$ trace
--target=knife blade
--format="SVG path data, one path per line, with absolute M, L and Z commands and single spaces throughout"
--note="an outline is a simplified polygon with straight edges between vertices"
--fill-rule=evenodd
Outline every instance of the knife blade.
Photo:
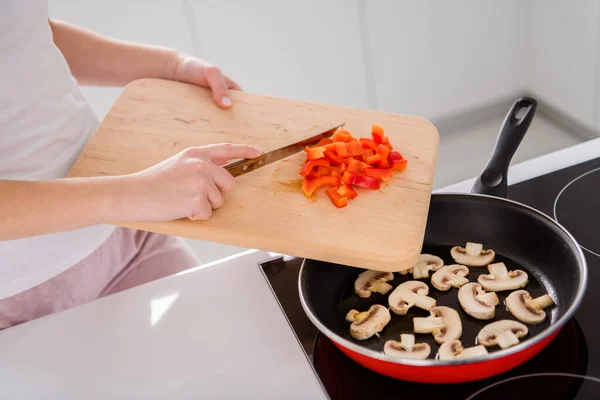
M 239 176 L 292 155 L 304 150 L 308 146 L 314 145 L 324 138 L 330 138 L 335 132 L 338 129 L 345 125 L 345 123 L 343 123 L 323 132 L 306 139 L 269 152 L 264 153 L 259 157 L 251 159 L 244 159 L 226 164 L 223 167 L 235 177 Z

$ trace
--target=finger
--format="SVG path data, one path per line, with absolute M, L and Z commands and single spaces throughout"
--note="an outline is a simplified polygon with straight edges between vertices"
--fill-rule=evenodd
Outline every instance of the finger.
M 224 75 L 226 83 L 229 89 L 243 91 L 239 84 L 230 78 Z
M 230 192 L 234 189 L 235 185 L 235 178 L 225 169 L 221 167 L 214 166 L 213 179 L 216 185 L 220 192 L 224 195 Z
M 212 91 L 213 96 L 214 100 L 219 106 L 223 108 L 227 108 L 231 107 L 232 103 L 228 93 L 228 85 L 226 82 L 225 78 L 219 69 L 215 66 L 204 66 L 203 71 L 204 77 L 207 84 Z
M 224 201 L 222 193 L 221 193 L 214 182 L 212 182 L 208 185 L 207 190 L 207 197 L 210 204 L 213 210 L 219 208 L 223 205 Z
M 258 147 L 249 145 L 239 144 L 223 143 L 221 144 L 217 144 L 205 146 L 204 149 L 208 158 L 215 164 L 221 164 L 232 159 L 253 158 L 259 157 L 262 153 L 262 149 Z
M 212 207 L 207 197 L 203 197 L 202 200 L 197 203 L 192 211 L 188 217 L 191 220 L 206 220 L 211 217 L 212 213 Z

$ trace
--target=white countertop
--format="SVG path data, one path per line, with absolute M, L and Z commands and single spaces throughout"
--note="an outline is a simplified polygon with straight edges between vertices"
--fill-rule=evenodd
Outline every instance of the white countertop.
M 243 253 L 101 299 L 88 304 L 32 321 L 0 332 L 0 398 L 42 399 L 327 399 L 326 395 L 304 352 L 257 264 L 273 255 L 260 251 L 248 251 Z M 512 166 L 509 173 L 509 184 L 515 183 L 600 156 L 600 138 Z M 436 192 L 469 192 L 474 178 L 442 189 Z

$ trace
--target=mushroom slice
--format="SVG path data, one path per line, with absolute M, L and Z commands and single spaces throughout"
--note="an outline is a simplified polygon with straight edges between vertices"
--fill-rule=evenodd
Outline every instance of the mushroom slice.
M 525 323 L 534 324 L 542 323 L 546 318 L 546 313 L 543 309 L 551 306 L 555 304 L 552 298 L 547 294 L 534 299 L 527 290 L 517 290 L 508 295 L 505 301 L 506 306 L 514 317 Z
M 440 344 L 452 340 L 460 338 L 462 334 L 462 324 L 458 312 L 449 307 L 444 306 L 440 306 L 431 308 L 429 317 L 413 317 L 414 333 L 432 333 L 436 342 Z
M 415 306 L 425 310 L 429 310 L 436 305 L 436 300 L 427 296 L 429 289 L 428 285 L 426 283 L 419 281 L 408 281 L 397 286 L 388 298 L 389 306 L 394 313 L 400 315 L 405 315 L 411 306 Z
M 483 356 L 489 354 L 485 346 L 481 345 L 477 345 L 472 347 L 466 348 L 463 347 L 461 341 L 457 339 L 442 343 L 438 351 L 438 359 L 442 360 L 465 359 L 478 357 Z
M 384 348 L 384 353 L 389 356 L 413 359 L 424 359 L 428 357 L 431 351 L 429 344 L 425 343 L 419 343 L 415 344 L 415 337 L 411 334 L 400 334 L 401 342 L 390 340 L 386 341 Z
M 478 243 L 467 242 L 465 247 L 456 246 L 451 249 L 451 255 L 455 262 L 462 265 L 471 266 L 486 266 L 495 260 L 495 253 L 492 249 L 484 250 L 482 244 Z
M 468 283 L 460 288 L 458 292 L 458 300 L 461 306 L 467 314 L 477 319 L 486 320 L 494 318 L 496 307 L 499 303 L 498 295 L 494 292 L 485 292 L 480 284 L 472 282 L 474 283 Z
M 431 279 L 431 284 L 437 289 L 441 291 L 447 291 L 452 287 L 459 288 L 470 281 L 465 276 L 469 274 L 469 269 L 463 265 L 455 264 L 453 265 L 448 265 L 444 266 L 435 272 Z
M 365 340 L 378 333 L 388 324 L 391 319 L 391 316 L 387 308 L 379 304 L 375 304 L 370 307 L 368 311 L 363 312 L 359 312 L 356 310 L 350 310 L 346 316 L 346 320 L 352 323 L 350 327 L 350 333 L 352 337 L 358 340 Z
M 513 290 L 521 288 L 527 285 L 528 281 L 528 276 L 526 272 L 522 270 L 513 270 L 509 272 L 506 266 L 503 262 L 488 265 L 489 275 L 480 275 L 478 281 L 485 290 L 497 292 L 498 291 Z
M 373 292 L 379 293 L 385 295 L 392 289 L 392 286 L 386 282 L 393 280 L 395 276 L 390 272 L 384 272 L 373 270 L 366 270 L 359 275 L 355 282 L 354 290 L 357 295 L 362 298 L 369 298 Z
M 477 339 L 478 343 L 488 347 L 492 347 L 497 345 L 502 349 L 510 347 L 519 343 L 521 338 L 522 338 L 528 334 L 528 328 L 523 324 L 517 321 L 509 320 L 500 320 L 486 325 L 478 334 Z
M 421 254 L 416 264 L 412 268 L 413 279 L 420 279 L 429 278 L 429 270 L 436 271 L 440 268 L 443 267 L 444 263 L 442 259 L 434 255 L 426 254 Z

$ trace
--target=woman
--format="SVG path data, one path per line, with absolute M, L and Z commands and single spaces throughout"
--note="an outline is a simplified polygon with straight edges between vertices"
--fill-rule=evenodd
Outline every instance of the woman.
M 222 108 L 232 107 L 227 90 L 240 90 L 239 86 L 215 67 L 199 59 L 182 54 L 172 49 L 115 41 L 61 21 L 49 20 L 46 0 L 3 0 L 0 5 L 0 330 L 5 328 L 105 296 L 197 265 L 197 261 L 178 238 L 106 225 L 110 221 L 161 221 L 187 217 L 193 220 L 210 218 L 212 210 L 222 206 L 225 194 L 234 188 L 234 178 L 218 165 L 231 159 L 257 157 L 262 151 L 258 148 L 245 145 L 221 144 L 192 148 L 138 173 L 116 177 L 66 178 L 68 172 L 98 125 L 98 120 L 79 91 L 78 84 L 122 86 L 136 79 L 150 77 L 175 80 L 210 87 L 215 101 Z

